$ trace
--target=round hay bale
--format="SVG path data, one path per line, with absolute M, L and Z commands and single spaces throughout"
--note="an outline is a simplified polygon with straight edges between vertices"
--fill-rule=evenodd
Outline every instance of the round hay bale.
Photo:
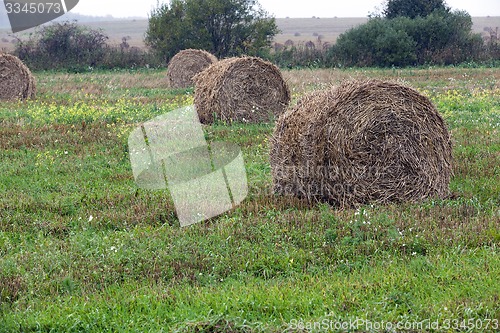
M 370 80 L 366 81 L 350 81 L 324 91 L 314 92 L 303 97 L 296 106 L 289 109 L 278 119 L 271 141 L 270 159 L 275 193 L 303 198 L 309 202 L 327 202 L 335 206 L 354 207 L 369 203 L 414 202 L 433 197 L 444 198 L 449 196 L 449 183 L 452 172 L 452 148 L 449 134 L 442 118 L 429 99 L 411 88 L 396 83 Z
M 212 65 L 194 77 L 195 87 L 194 100 L 201 122 L 205 124 L 213 123 L 215 117 L 219 120 L 231 122 L 246 122 L 251 123 L 266 122 L 283 113 L 290 101 L 290 91 L 279 69 L 273 64 L 256 57 L 236 57 L 222 60 Z
M 175 89 L 186 88 L 193 86 L 193 82 L 192 80 L 193 76 L 204 70 L 207 67 L 218 60 L 215 56 L 208 52 L 203 50 L 187 49 L 176 54 L 170 61 L 168 65 L 167 76 L 170 86 L 170 87 Z
M 29 69 L 24 65 L 20 59 L 10 54 L 2 53 L 4 54 L 0 54 L 0 100 L 11 100 L 18 99 L 23 100 L 35 97 L 36 87 L 34 78 Z

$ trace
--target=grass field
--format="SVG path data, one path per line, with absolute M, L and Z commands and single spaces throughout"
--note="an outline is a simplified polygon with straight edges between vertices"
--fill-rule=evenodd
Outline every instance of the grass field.
M 281 32 L 275 37 L 274 41 L 278 43 L 284 43 L 288 40 L 292 40 L 296 44 L 305 43 L 309 41 L 316 42 L 319 36 L 323 42 L 334 43 L 340 34 L 351 28 L 366 22 L 368 18 L 277 18 L 277 24 Z M 148 23 L 146 19 L 135 19 L 133 20 L 120 20 L 104 22 L 97 22 L 81 23 L 96 29 L 102 29 L 110 38 L 109 43 L 112 45 L 117 45 L 121 43 L 123 37 L 127 37 L 129 46 L 144 47 L 144 38 Z M 493 28 L 500 27 L 500 17 L 473 17 L 473 31 L 477 33 L 484 33 L 484 28 L 489 27 Z M 0 29 L 0 49 L 12 50 L 15 45 L 11 42 L 15 40 L 7 29 Z M 27 39 L 34 29 L 30 29 L 15 35 L 22 39 Z
M 451 183 L 453 198 L 413 204 L 362 207 L 357 210 L 338 210 L 323 204 L 309 205 L 272 195 L 268 147 L 273 125 L 218 124 L 204 128 L 208 141 L 231 141 L 242 147 L 249 181 L 249 196 L 238 208 L 217 218 L 180 229 L 168 192 L 139 190 L 134 183 L 127 150 L 127 134 L 141 122 L 192 102 L 192 90 L 168 90 L 163 70 L 119 71 L 75 74 L 35 72 L 39 91 L 36 101 L 0 103 L 0 332 L 171 332 L 307 332 L 356 322 L 343 331 L 370 332 L 402 323 L 405 332 L 496 332 L 500 321 L 500 69 L 429 68 L 398 70 L 295 70 L 283 72 L 296 100 L 301 94 L 352 78 L 375 78 L 403 80 L 431 98 L 446 121 L 453 138 L 454 174 Z

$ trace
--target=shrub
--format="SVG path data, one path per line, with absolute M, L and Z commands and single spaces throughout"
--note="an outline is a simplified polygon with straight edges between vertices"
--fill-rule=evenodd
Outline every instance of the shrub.
M 419 17 L 414 20 L 400 18 L 393 21 L 395 25 L 401 25 L 415 41 L 417 46 L 416 53 L 419 64 L 429 63 L 442 65 L 455 64 L 479 58 L 483 45 L 480 35 L 472 33 L 472 19 L 468 13 L 460 11 L 447 14 L 440 12 L 435 12 L 425 17 Z
M 72 22 L 67 21 L 62 23 L 54 23 L 39 29 L 26 41 L 18 39 L 14 53 L 33 70 L 66 69 L 73 71 L 84 71 L 90 68 L 128 68 L 141 67 L 149 65 L 155 66 L 160 63 L 154 56 L 143 50 L 136 47 L 114 47 L 107 44 L 108 37 L 101 30 L 97 30 Z
M 352 29 L 340 36 L 335 47 L 335 53 L 339 58 L 344 66 L 405 66 L 414 64 L 416 59 L 415 52 L 415 41 L 408 34 L 405 30 L 396 28 L 390 21 L 378 18 L 370 19 L 368 23 Z
M 429 15 L 422 17 L 418 16 L 413 19 L 402 16 L 393 19 L 375 18 L 370 19 L 366 24 L 353 28 L 340 36 L 334 48 L 333 52 L 342 64 L 346 66 L 402 66 L 432 64 L 447 65 L 480 59 L 483 51 L 483 44 L 480 36 L 471 32 L 472 24 L 471 17 L 465 12 L 457 12 L 449 13 L 445 11 L 435 11 Z
M 94 66 L 104 57 L 105 50 L 108 37 L 100 30 L 94 30 L 84 26 L 80 26 L 75 22 L 64 22 L 62 23 L 55 23 L 41 28 L 27 41 L 23 41 L 19 40 L 15 50 L 15 54 L 32 68 L 41 69 L 67 68 L 71 67 Z

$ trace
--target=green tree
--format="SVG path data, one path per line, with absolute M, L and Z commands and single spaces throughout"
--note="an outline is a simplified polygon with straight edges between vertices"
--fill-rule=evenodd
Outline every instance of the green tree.
M 148 45 L 165 59 L 169 59 L 182 49 L 191 48 L 205 49 L 220 57 L 231 56 L 241 54 L 255 54 L 262 48 L 269 47 L 272 39 L 278 32 L 275 20 L 264 11 L 256 0 L 171 0 L 170 3 L 160 5 L 151 12 L 145 40 Z
M 421 17 L 425 17 L 436 11 L 446 12 L 450 12 L 450 8 L 446 4 L 444 0 L 388 0 L 386 4 L 384 9 L 383 14 L 386 18 L 391 19 L 402 16 L 412 18 Z

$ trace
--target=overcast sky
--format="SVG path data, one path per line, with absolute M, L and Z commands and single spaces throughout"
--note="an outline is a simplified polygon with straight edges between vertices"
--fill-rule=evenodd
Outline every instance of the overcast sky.
M 375 8 L 381 4 L 383 0 L 342 0 L 338 1 L 326 0 L 260 0 L 259 3 L 271 14 L 278 18 L 289 17 L 310 17 L 314 16 L 321 17 L 366 17 L 370 12 L 374 12 Z M 88 15 L 99 16 L 111 15 L 115 17 L 127 17 L 134 16 L 147 17 L 152 8 L 156 7 L 157 0 L 141 0 L 137 1 L 109 0 L 80 0 L 78 4 L 71 12 Z M 460 9 L 465 10 L 473 16 L 500 16 L 500 0 L 447 0 L 448 5 L 455 9 Z M 160 3 L 165 2 L 169 1 L 160 1 Z

